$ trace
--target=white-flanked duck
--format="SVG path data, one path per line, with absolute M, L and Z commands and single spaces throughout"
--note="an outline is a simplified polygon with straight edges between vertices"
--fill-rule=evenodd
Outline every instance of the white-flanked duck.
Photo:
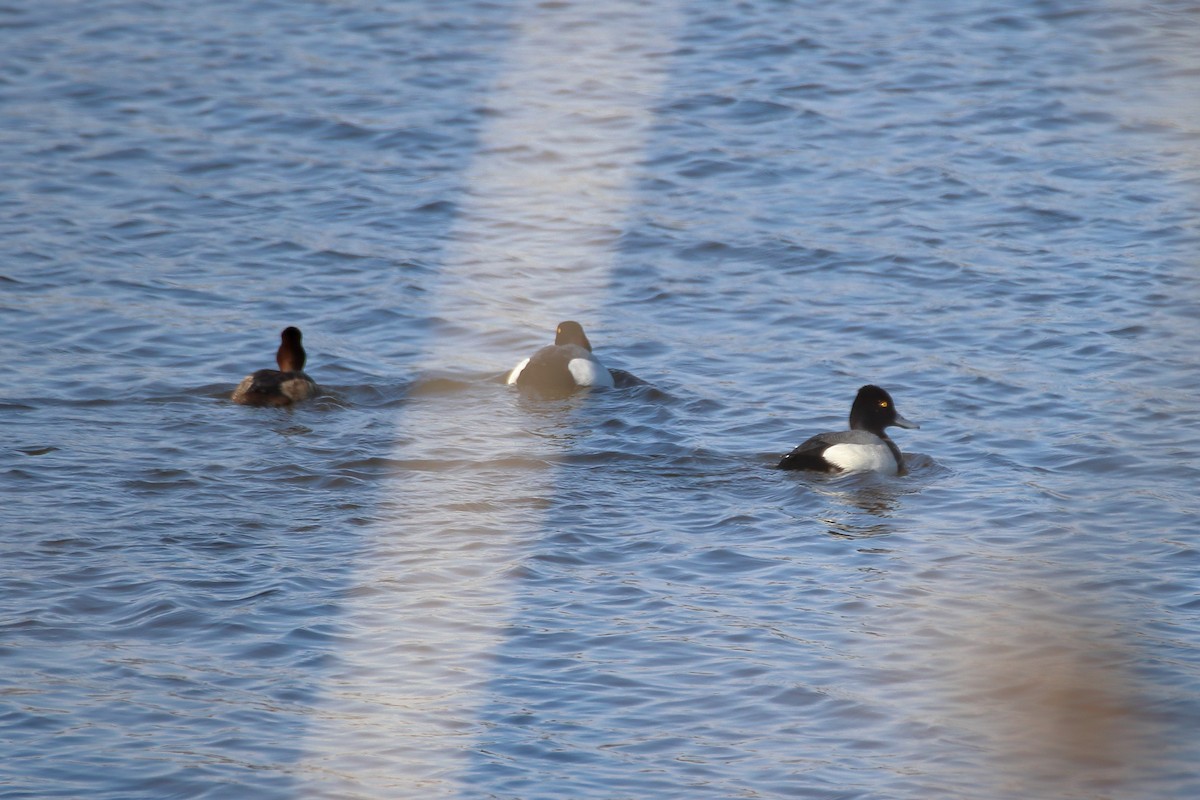
M 542 348 L 516 366 L 507 376 L 506 383 L 517 387 L 523 391 L 547 397 L 563 397 L 585 387 L 614 387 L 614 379 L 612 374 L 593 353 L 591 344 L 579 323 L 574 321 L 564 321 L 557 326 L 554 344 Z
M 866 385 L 860 389 L 852 406 L 849 421 L 850 430 L 817 434 L 798 446 L 782 458 L 778 465 L 780 469 L 832 472 L 853 472 L 872 471 L 890 474 L 903 474 L 905 470 L 902 452 L 884 430 L 890 426 L 917 430 L 919 425 L 906 419 L 896 411 L 894 403 L 887 391 L 875 385 Z

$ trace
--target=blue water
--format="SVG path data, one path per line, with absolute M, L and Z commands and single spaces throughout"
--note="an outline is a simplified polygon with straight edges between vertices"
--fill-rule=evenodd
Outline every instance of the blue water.
M 1200 499 L 1200 421 L 1195 393 L 1200 329 L 1200 7 L 1190 3 L 670 2 L 98 2 L 0 6 L 0 419 L 0 798 L 819 798 L 829 800 L 1200 797 Z M 911 465 L 906 477 L 808 476 L 771 469 L 780 455 L 813 433 L 843 426 L 854 391 L 868 381 L 885 386 L 918 429 L 894 432 Z M 647 383 L 554 401 L 520 399 L 499 377 L 571 318 L 582 321 L 600 358 Z M 322 397 L 295 409 L 252 409 L 227 400 L 240 378 L 270 364 L 282 327 L 300 325 Z

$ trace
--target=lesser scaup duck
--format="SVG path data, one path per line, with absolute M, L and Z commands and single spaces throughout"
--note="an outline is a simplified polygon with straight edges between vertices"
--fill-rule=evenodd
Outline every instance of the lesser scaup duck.
M 904 474 L 903 454 L 885 432 L 885 427 L 894 426 L 910 429 L 919 429 L 919 425 L 908 420 L 898 413 L 888 392 L 878 386 L 866 385 L 859 390 L 850 412 L 850 431 L 822 433 L 807 440 L 781 459 L 779 469 L 833 472 L 877 471 L 892 474 Z
M 559 397 L 568 395 L 584 387 L 614 387 L 613 374 L 592 354 L 592 347 L 580 324 L 574 321 L 564 321 L 558 325 L 554 344 L 542 348 L 516 366 L 508 375 L 506 383 L 511 385 L 515 384 L 519 389 L 547 397 Z
M 279 370 L 265 369 L 259 370 L 244 378 L 232 394 L 232 401 L 241 404 L 263 406 L 282 406 L 308 399 L 317 393 L 317 384 L 303 371 L 306 361 L 306 354 L 302 344 L 302 334 L 298 328 L 290 326 L 281 331 L 281 343 L 275 356 Z

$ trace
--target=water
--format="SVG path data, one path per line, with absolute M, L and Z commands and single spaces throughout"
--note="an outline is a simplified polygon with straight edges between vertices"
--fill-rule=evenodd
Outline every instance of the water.
M 1191 798 L 1200 794 L 1200 656 L 1196 376 L 1200 8 L 1184 3 L 846 3 L 812 7 L 783 2 L 143 3 L 112 0 L 0 8 L 0 248 L 3 567 L 0 571 L 0 797 L 513 798 Z M 810 477 L 771 470 L 775 459 L 811 433 L 841 425 L 856 388 L 881 383 L 922 430 L 895 432 L 912 465 L 907 477 Z M 497 378 L 569 317 L 583 321 L 600 357 L 648 384 L 547 403 L 519 399 Z M 291 411 L 234 407 L 227 396 L 242 375 L 266 365 L 286 324 L 301 325 L 323 398 Z

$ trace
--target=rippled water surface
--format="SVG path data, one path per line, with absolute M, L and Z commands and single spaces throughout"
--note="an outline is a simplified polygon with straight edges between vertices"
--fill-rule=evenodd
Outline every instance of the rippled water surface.
M 1191 3 L 579 2 L 98 2 L 0 6 L 0 407 L 5 435 L 0 455 L 0 798 L 821 798 L 827 800 L 1200 797 L 1200 424 L 1196 396 L 1200 325 L 1200 6 Z M 911 466 L 905 477 L 805 476 L 771 467 L 808 434 L 842 426 L 856 388 L 883 384 L 921 429 L 894 433 Z M 571 317 L 584 323 L 600 358 L 646 383 L 559 400 L 520 399 L 499 377 Z M 282 327 L 300 325 L 322 397 L 292 410 L 236 407 L 227 398 L 242 375 L 270 364 Z

